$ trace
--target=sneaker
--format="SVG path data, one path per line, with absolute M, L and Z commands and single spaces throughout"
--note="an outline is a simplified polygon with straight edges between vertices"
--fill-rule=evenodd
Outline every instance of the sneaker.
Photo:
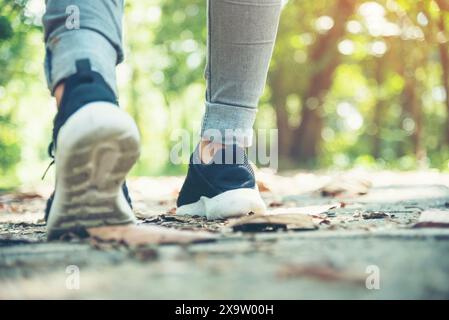
M 266 212 L 266 207 L 257 188 L 254 172 L 249 163 L 245 150 L 237 145 L 229 145 L 216 153 L 210 163 L 206 164 L 202 163 L 200 157 L 199 146 L 192 154 L 186 179 L 180 192 L 177 202 L 177 209 L 176 214 L 181 215 L 193 215 L 204 216 L 208 219 L 221 219 L 243 215 L 251 213 L 258 214 L 262 214 Z
M 77 73 L 66 79 L 64 93 L 58 113 L 54 119 L 53 140 L 49 147 L 49 152 L 56 165 L 56 190 L 47 202 L 46 215 L 48 239 L 55 239 L 66 233 L 85 233 L 85 228 L 109 225 L 117 225 L 135 223 L 136 219 L 133 213 L 130 198 L 124 181 L 127 174 L 139 157 L 140 150 L 138 129 L 132 118 L 124 111 L 119 108 L 115 95 L 99 73 L 92 71 L 89 59 L 76 61 Z

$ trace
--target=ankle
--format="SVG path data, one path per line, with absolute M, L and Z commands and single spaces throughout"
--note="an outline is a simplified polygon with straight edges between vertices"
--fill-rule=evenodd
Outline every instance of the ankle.
M 215 142 L 208 140 L 202 140 L 199 145 L 200 151 L 200 158 L 202 163 L 210 163 L 217 152 L 223 149 L 225 146 L 224 144 Z
M 59 108 L 63 95 L 64 91 L 64 84 L 63 82 L 59 84 L 54 91 L 54 96 L 56 100 L 57 106 Z

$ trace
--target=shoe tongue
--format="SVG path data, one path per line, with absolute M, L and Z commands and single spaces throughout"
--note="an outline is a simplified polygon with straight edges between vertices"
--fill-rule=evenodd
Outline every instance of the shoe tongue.
M 244 164 L 245 162 L 245 150 L 242 148 L 236 145 L 225 145 L 225 147 L 216 152 L 210 164 L 214 163 L 215 164 Z

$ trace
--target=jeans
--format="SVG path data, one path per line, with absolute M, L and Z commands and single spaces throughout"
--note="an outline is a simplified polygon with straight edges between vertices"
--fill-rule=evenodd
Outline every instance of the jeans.
M 252 140 L 252 129 L 255 119 L 258 102 L 264 87 L 277 31 L 282 0 L 208 0 L 208 20 L 207 63 L 205 74 L 207 83 L 206 98 L 206 109 L 202 123 L 201 136 L 205 139 L 219 139 L 226 144 L 237 143 L 243 145 L 250 145 Z M 76 72 L 75 61 L 86 57 L 91 60 L 92 69 L 102 74 L 108 84 L 117 95 L 115 66 L 123 61 L 122 34 L 122 19 L 124 8 L 124 0 L 46 0 L 46 12 L 43 18 L 46 48 L 45 68 L 49 89 L 53 92 L 56 86 L 66 78 Z

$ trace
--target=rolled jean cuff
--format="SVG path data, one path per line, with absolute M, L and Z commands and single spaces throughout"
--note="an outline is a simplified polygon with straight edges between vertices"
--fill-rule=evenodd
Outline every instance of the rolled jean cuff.
M 255 120 L 257 109 L 251 108 L 213 103 L 206 102 L 206 111 L 202 122 L 201 137 L 203 139 L 218 141 L 224 144 L 238 144 L 241 146 L 248 147 L 252 145 L 253 131 L 253 125 Z
M 48 39 L 46 51 L 45 70 L 48 86 L 52 93 L 57 85 L 66 78 L 76 73 L 76 61 L 82 59 L 89 59 L 93 70 L 100 73 L 117 96 L 116 76 L 115 70 L 117 59 L 117 51 L 105 37 L 96 31 L 88 29 L 79 29 L 77 30 L 68 31 Z

